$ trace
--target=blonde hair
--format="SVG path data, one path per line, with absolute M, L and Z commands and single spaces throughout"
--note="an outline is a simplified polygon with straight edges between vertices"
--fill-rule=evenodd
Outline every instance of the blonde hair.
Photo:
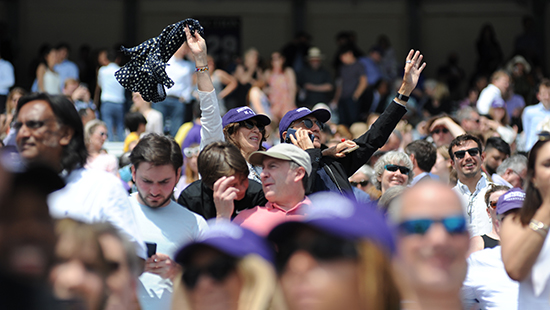
M 255 254 L 250 254 L 239 260 L 237 264 L 237 272 L 243 281 L 243 286 L 240 293 L 238 305 L 238 310 L 250 310 L 267 309 L 271 303 L 276 284 L 276 275 L 273 266 L 263 258 Z M 181 274 L 173 282 L 174 286 L 171 310 L 178 310 L 184 309 L 195 310 L 201 310 L 192 308 L 189 302 L 189 298 L 185 286 L 181 281 Z
M 96 119 L 95 119 L 86 123 L 86 125 L 84 129 L 84 138 L 86 146 L 88 146 L 90 139 L 91 136 L 97 127 L 102 126 L 106 128 L 108 128 L 107 127 L 106 123 L 100 120 Z

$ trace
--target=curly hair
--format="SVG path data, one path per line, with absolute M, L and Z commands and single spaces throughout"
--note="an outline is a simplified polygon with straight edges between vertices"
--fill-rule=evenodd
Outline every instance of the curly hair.
M 381 184 L 378 178 L 383 174 L 386 165 L 391 164 L 400 164 L 410 169 L 408 176 L 408 180 L 407 185 L 412 181 L 414 174 L 412 171 L 413 167 L 412 163 L 409 157 L 405 153 L 396 151 L 390 151 L 379 158 L 374 167 L 375 175 L 374 184 L 378 190 L 381 190 Z

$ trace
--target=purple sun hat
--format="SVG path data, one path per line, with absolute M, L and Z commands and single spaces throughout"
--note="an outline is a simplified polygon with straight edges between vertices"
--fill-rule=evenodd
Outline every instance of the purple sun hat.
M 317 120 L 323 123 L 327 122 L 331 118 L 331 114 L 329 110 L 323 109 L 317 109 L 312 111 L 305 107 L 300 107 L 302 108 L 295 109 L 288 112 L 284 115 L 279 124 L 279 128 L 280 140 L 282 144 L 284 141 L 283 136 L 283 132 L 287 130 L 293 122 L 304 117 L 309 115 L 313 115 Z
M 497 205 L 496 212 L 499 215 L 504 214 L 504 213 L 514 209 L 518 209 L 522 207 L 526 195 L 524 191 L 518 188 L 511 189 L 501 196 L 499 198 L 497 201 Z
M 272 122 L 268 116 L 261 114 L 256 114 L 251 108 L 247 107 L 238 107 L 230 110 L 223 116 L 222 121 L 222 126 L 225 127 L 231 123 L 235 123 L 249 119 L 253 118 L 259 123 L 265 126 L 269 125 Z

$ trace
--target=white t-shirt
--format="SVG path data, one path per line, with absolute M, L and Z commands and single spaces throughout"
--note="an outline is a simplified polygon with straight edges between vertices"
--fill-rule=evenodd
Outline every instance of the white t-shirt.
M 501 246 L 494 247 L 475 252 L 467 259 L 468 265 L 468 271 L 461 292 L 461 296 L 464 309 L 473 309 L 473 305 L 478 309 L 505 309 L 516 310 L 518 307 L 518 295 L 519 283 L 511 279 L 506 272 L 501 256 Z
M 129 198 L 137 225 L 145 242 L 157 244 L 157 253 L 167 254 L 172 260 L 177 251 L 185 244 L 197 239 L 208 226 L 203 217 L 185 208 L 173 201 L 167 206 L 160 208 L 152 208 L 139 203 L 137 197 L 137 193 L 133 193 Z M 170 309 L 173 289 L 173 285 L 172 281 L 151 273 L 145 272 L 139 277 L 138 288 L 138 298 L 143 310 L 153 309 L 155 310 Z
M 101 89 L 101 94 L 100 98 L 102 102 L 111 102 L 121 104 L 125 103 L 125 90 L 116 79 L 114 75 L 120 68 L 116 63 L 110 63 L 106 66 L 102 66 L 99 70 L 98 73 L 98 83 Z
M 123 187 L 121 181 L 113 175 L 103 171 L 80 168 L 73 171 L 69 174 L 63 177 L 66 183 L 65 187 L 48 195 L 48 203 L 51 216 L 56 219 L 63 218 L 70 218 L 87 223 L 108 222 L 112 224 L 122 232 L 135 244 L 138 256 L 146 259 L 146 248 L 140 234 L 134 218 L 132 214 L 127 192 Z

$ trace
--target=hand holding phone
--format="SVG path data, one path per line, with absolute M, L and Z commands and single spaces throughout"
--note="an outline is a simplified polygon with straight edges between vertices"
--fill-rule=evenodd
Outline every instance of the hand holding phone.
M 292 143 L 292 141 L 290 139 L 291 134 L 297 141 L 296 132 L 298 130 L 290 128 L 287 131 L 287 135 L 285 141 L 285 143 Z M 315 137 L 313 134 L 308 134 L 312 142 L 314 141 Z

